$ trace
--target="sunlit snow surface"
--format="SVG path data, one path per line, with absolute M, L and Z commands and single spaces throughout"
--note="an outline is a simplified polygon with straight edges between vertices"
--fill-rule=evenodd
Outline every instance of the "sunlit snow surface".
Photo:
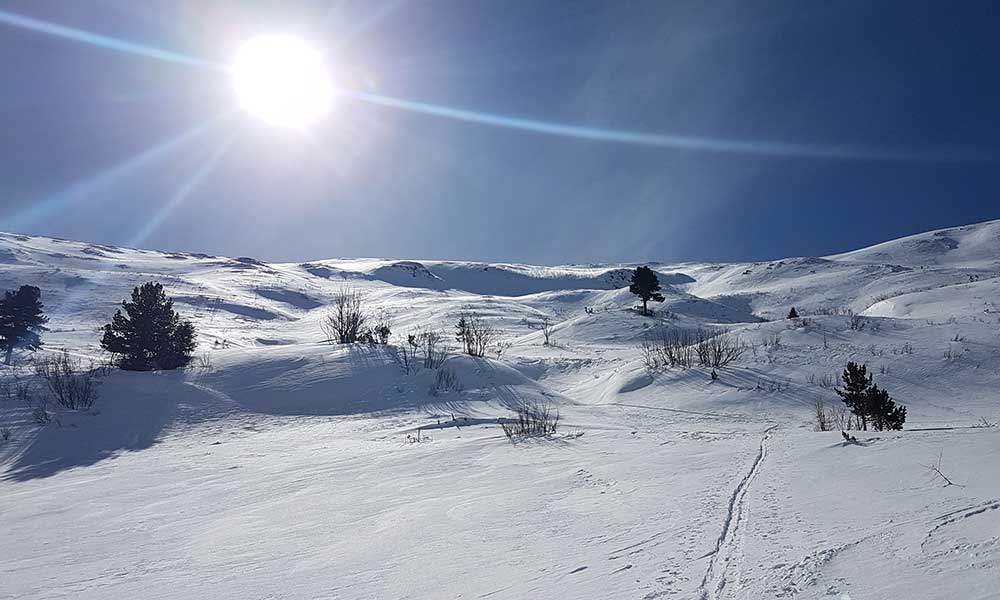
M 0 238 L 0 288 L 37 284 L 52 318 L 46 346 L 97 357 L 96 329 L 138 283 L 158 279 L 199 330 L 199 355 L 209 355 L 212 366 L 171 373 L 116 373 L 106 380 L 93 415 L 60 411 L 46 428 L 33 426 L 27 407 L 0 398 L 0 424 L 10 424 L 14 439 L 0 447 L 0 509 L 5 557 L 0 567 L 0 598 L 251 598 L 993 598 L 1000 561 L 1000 429 L 975 426 L 1000 420 L 1000 306 L 1000 221 L 906 238 L 840 256 L 755 263 L 653 265 L 667 285 L 655 318 L 640 317 L 626 288 L 628 264 L 549 267 L 413 260 L 339 259 L 297 264 L 265 264 L 253 259 L 144 251 L 8 234 Z M 344 287 L 359 289 L 370 303 L 390 310 L 395 333 L 429 325 L 450 334 L 458 312 L 472 310 L 495 323 L 513 345 L 497 360 L 455 356 L 448 361 L 464 390 L 432 396 L 433 371 L 403 375 L 387 349 L 325 345 L 320 325 L 332 297 Z M 813 402 L 838 400 L 827 386 L 848 360 L 862 361 L 909 411 L 906 432 L 857 434 L 861 444 L 845 446 L 839 432 L 812 432 Z M 757 346 L 714 382 L 702 368 L 649 374 L 635 345 L 651 328 L 707 326 L 726 327 Z M 525 399 L 557 403 L 563 420 L 557 436 L 510 445 L 494 422 Z M 850 316 L 816 314 L 835 310 L 867 315 L 865 329 L 851 329 Z M 551 345 L 544 346 L 537 323 L 546 315 L 555 325 Z M 939 460 L 954 486 L 932 478 L 925 465 Z M 783 319 L 791 305 L 807 318 L 794 323 Z M 406 443 L 420 426 L 422 443 Z

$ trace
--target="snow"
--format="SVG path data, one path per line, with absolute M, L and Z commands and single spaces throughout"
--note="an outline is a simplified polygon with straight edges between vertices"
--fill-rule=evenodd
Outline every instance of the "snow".
M 633 265 L 540 266 L 420 260 L 332 259 L 296 264 L 124 248 L 0 233 L 0 288 L 38 284 L 51 319 L 46 351 L 65 347 L 78 357 L 98 357 L 96 329 L 138 283 L 160 280 L 198 330 L 201 361 L 180 372 L 110 374 L 92 411 L 55 411 L 53 422 L 39 428 L 24 405 L 0 398 L 0 424 L 10 426 L 13 438 L 0 446 L 0 511 L 6 559 L 0 568 L 0 598 L 667 598 L 995 598 L 1000 552 L 1000 428 L 982 426 L 1000 421 L 1000 315 L 996 314 L 1000 221 L 917 235 L 838 256 L 736 264 L 657 264 L 666 298 L 652 318 L 637 314 L 625 274 Z M 512 345 L 497 359 L 452 355 L 445 364 L 462 382 L 462 390 L 431 393 L 435 371 L 401 372 L 391 347 L 326 345 L 319 326 L 333 297 L 346 286 L 393 314 L 394 333 L 430 326 L 449 334 L 458 313 L 471 310 L 498 326 Z M 904 432 L 857 432 L 858 444 L 845 443 L 839 432 L 812 431 L 814 401 L 839 402 L 829 386 L 848 360 L 867 362 L 878 383 L 909 409 Z M 648 372 L 636 344 L 658 327 L 724 328 L 755 346 L 713 381 L 704 368 Z M 525 401 L 553 402 L 562 416 L 558 434 L 510 443 L 495 422 Z M 544 316 L 553 324 L 552 344 L 546 346 L 537 325 Z M 937 462 L 955 485 L 934 478 L 926 466 Z M 804 318 L 782 319 L 792 305 Z

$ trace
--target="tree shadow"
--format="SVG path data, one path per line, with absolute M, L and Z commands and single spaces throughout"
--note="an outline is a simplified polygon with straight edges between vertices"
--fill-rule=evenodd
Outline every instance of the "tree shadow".
M 64 411 L 55 414 L 51 423 L 36 430 L 31 438 L 24 441 L 23 447 L 6 461 L 8 467 L 1 479 L 19 481 L 50 477 L 68 469 L 93 465 L 104 460 L 112 459 L 124 452 L 143 450 L 155 444 L 167 427 L 186 411 L 182 407 L 202 403 L 196 396 L 205 394 L 197 389 L 183 384 L 183 373 L 140 373 L 116 372 L 106 379 L 100 389 L 100 396 L 91 412 Z

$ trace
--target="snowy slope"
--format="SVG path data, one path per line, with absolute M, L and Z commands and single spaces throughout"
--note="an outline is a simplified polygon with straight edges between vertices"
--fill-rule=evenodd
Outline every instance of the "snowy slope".
M 1000 245 L 1000 219 L 987 222 L 927 232 L 889 241 L 859 250 L 829 257 L 832 261 L 892 263 L 914 267 L 945 266 L 955 268 L 1000 270 L 1000 256 L 996 253 Z
M 170 373 L 115 373 L 105 379 L 94 411 L 55 410 L 54 422 L 39 428 L 26 405 L 0 397 L 0 425 L 11 427 L 12 439 L 0 446 L 0 510 L 8 559 L 0 566 L 0 597 L 23 598 L 705 598 L 995 598 L 1000 547 L 1000 428 L 982 426 L 1000 421 L 1000 315 L 996 314 L 1000 221 L 908 237 L 844 255 L 741 264 L 657 264 L 666 299 L 652 318 L 639 315 L 626 288 L 629 265 L 541 266 L 424 260 L 332 259 L 296 264 L 122 248 L 11 234 L 0 234 L 0 288 L 38 284 L 51 319 L 46 347 L 98 358 L 97 330 L 136 284 L 160 280 L 199 332 L 198 364 Z M 503 330 L 507 351 L 481 359 L 453 355 L 445 364 L 462 382 L 456 389 L 433 391 L 437 371 L 401 372 L 392 347 L 326 345 L 320 326 L 332 298 L 347 286 L 390 314 L 396 335 L 428 327 L 450 336 L 458 313 L 473 311 Z M 814 401 L 838 402 L 830 387 L 848 360 L 866 362 L 880 384 L 909 409 L 904 432 L 858 434 L 861 444 L 844 444 L 839 432 L 812 432 Z M 701 368 L 647 371 L 637 344 L 654 330 L 723 327 L 754 346 L 715 381 Z M 524 401 L 552 402 L 563 416 L 560 433 L 510 445 L 495 423 Z M 956 486 L 932 478 L 925 466 L 937 460 Z M 552 344 L 542 345 L 541 319 L 553 324 Z M 792 305 L 804 318 L 783 319 Z

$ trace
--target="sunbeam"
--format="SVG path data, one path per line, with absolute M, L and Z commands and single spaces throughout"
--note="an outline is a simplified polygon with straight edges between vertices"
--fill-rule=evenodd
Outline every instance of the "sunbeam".
M 65 189 L 32 202 L 28 207 L 1 220 L 0 227 L 8 231 L 26 228 L 51 217 L 107 186 L 111 185 L 135 173 L 145 166 L 166 156 L 198 138 L 231 116 L 233 112 L 226 112 L 159 143 L 135 156 L 108 168 L 96 175 L 75 182 Z
M 211 173 L 235 142 L 241 131 L 237 129 L 222 142 L 219 146 L 201 165 L 190 178 L 171 197 L 140 229 L 129 242 L 130 247 L 140 247 L 159 226 L 207 177 Z
M 925 162 L 994 164 L 1000 161 L 997 156 L 975 149 L 911 149 L 839 144 L 813 144 L 759 140 L 745 140 L 601 128 L 500 115 L 374 94 L 358 90 L 336 89 L 336 95 L 375 105 L 478 124 L 530 132 L 604 142 L 708 152 L 795 158 L 829 159 L 851 161 Z M 0 10 L 1 23 L 110 49 L 190 66 L 230 72 L 228 66 L 149 46 L 126 41 Z M 399 5 L 397 0 L 372 18 L 376 20 Z
M 331 51 L 349 44 L 356 36 L 365 32 L 381 20 L 397 10 L 403 4 L 405 0 L 389 0 L 380 6 L 375 10 L 366 18 L 353 26 L 330 46 Z M 331 21 L 335 18 L 340 5 L 334 5 L 328 11 L 326 21 Z
M 484 125 L 596 141 L 713 152 L 797 158 L 812 158 L 846 160 L 918 162 L 967 162 L 996 163 L 998 158 L 966 151 L 956 152 L 924 151 L 842 145 L 823 145 L 783 142 L 740 140 L 639 132 L 635 131 L 599 128 L 497 115 L 384 96 L 358 91 L 341 89 L 337 91 L 340 96 L 382 106 Z
M 174 52 L 94 33 L 0 10 L 0 23 L 9 25 L 70 40 L 100 47 L 194 67 L 217 70 L 228 70 L 227 66 L 196 58 Z

